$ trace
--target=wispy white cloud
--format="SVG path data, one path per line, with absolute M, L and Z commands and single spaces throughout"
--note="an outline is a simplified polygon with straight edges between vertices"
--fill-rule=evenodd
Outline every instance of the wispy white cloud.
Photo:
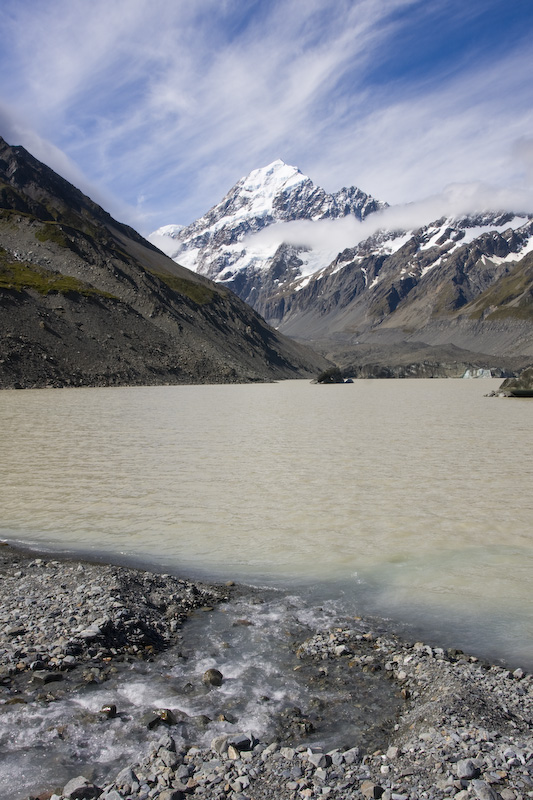
M 513 157 L 525 174 L 528 186 L 533 186 L 533 138 L 524 136 L 517 139 L 514 143 L 512 150 Z
M 435 12 L 417 0 L 309 0 L 304 7 L 296 0 L 224 0 L 112 0 L 57 0 L 53 2 L 4 0 L 0 44 L 0 64 L 4 77 L 3 99 L 9 120 L 25 119 L 25 125 L 10 125 L 20 142 L 42 159 L 48 145 L 48 163 L 70 178 L 73 162 L 102 195 L 119 197 L 129 221 L 145 232 L 169 222 L 190 222 L 218 200 L 240 176 L 279 157 L 296 165 L 329 190 L 354 183 L 380 199 L 400 203 L 437 193 L 448 182 L 488 180 L 495 185 L 526 189 L 527 144 L 532 125 L 533 91 L 524 65 L 531 64 L 530 45 L 517 46 L 494 56 L 494 64 L 452 60 L 436 76 L 421 73 L 408 80 L 392 70 L 387 81 L 370 83 L 367 76 L 391 53 L 398 34 L 409 32 L 414 16 L 420 25 Z M 483 3 L 462 4 L 446 0 L 446 10 L 459 26 L 473 25 Z

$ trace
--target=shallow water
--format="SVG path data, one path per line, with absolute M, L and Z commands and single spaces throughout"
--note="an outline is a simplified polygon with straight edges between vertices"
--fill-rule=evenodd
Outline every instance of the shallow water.
M 0 475 L 1 537 L 55 550 L 94 555 L 192 575 L 298 588 L 315 599 L 332 598 L 346 611 L 387 615 L 430 640 L 533 667 L 533 612 L 529 596 L 533 561 L 531 435 L 533 400 L 484 398 L 500 380 L 362 380 L 350 385 L 316 386 L 302 380 L 263 385 L 44 390 L 0 393 Z
M 101 785 L 145 754 L 148 746 L 168 730 L 181 750 L 193 746 L 208 746 L 217 735 L 245 733 L 268 743 L 279 736 L 284 744 L 318 744 L 325 748 L 362 746 L 372 751 L 383 744 L 383 728 L 389 731 L 401 702 L 393 683 L 381 672 L 364 672 L 360 667 L 327 661 L 327 665 L 297 659 L 296 646 L 327 626 L 342 622 L 357 631 L 358 621 L 338 619 L 334 602 L 312 607 L 302 596 L 271 590 L 247 596 L 209 611 L 197 610 L 183 628 L 182 642 L 150 662 L 117 665 L 118 673 L 101 685 L 88 685 L 74 693 L 64 693 L 61 683 L 57 701 L 0 706 L 0 800 L 18 800 L 42 791 L 58 788 L 80 773 Z M 158 709 L 170 709 L 177 724 L 149 729 L 147 725 L 156 718 Z M 224 674 L 221 687 L 206 686 L 202 675 L 209 668 L 217 668 Z M 100 713 L 103 706 L 115 704 L 117 716 L 109 720 Z

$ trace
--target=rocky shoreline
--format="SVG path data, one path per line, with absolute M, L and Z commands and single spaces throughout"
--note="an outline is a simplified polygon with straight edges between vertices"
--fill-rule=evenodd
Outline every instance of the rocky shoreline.
M 491 800 L 522 800 L 533 795 L 533 677 L 519 668 L 512 672 L 463 653 L 404 641 L 379 622 L 350 618 L 293 642 L 296 670 L 320 692 L 333 680 L 346 692 L 363 677 L 379 680 L 390 694 L 390 714 L 363 743 L 347 742 L 344 748 L 326 749 L 310 735 L 313 716 L 306 707 L 288 709 L 273 740 L 257 740 L 246 719 L 232 720 L 232 732 L 214 736 L 206 747 L 205 736 L 185 745 L 174 709 L 159 709 L 147 723 L 152 738 L 146 740 L 145 756 L 134 763 L 126 763 L 114 778 L 95 782 L 91 764 L 79 764 L 79 775 L 62 786 L 39 786 L 32 797 L 74 800 L 93 797 L 102 800 L 181 800 L 189 797 L 214 800 L 295 800 L 318 797 L 411 800 L 422 797 Z M 4 545 L 0 550 L 0 715 L 18 704 L 40 703 L 44 709 L 86 686 L 104 684 L 125 664 L 146 661 L 157 663 L 158 655 L 178 642 L 183 623 L 195 609 L 209 610 L 219 603 L 231 603 L 253 590 L 231 585 L 217 586 L 105 564 L 65 561 L 18 551 Z M 18 797 L 15 786 L 0 787 L 0 798 Z M 117 711 L 111 706 L 101 709 L 101 717 L 112 718 Z M 205 682 L 216 682 L 225 678 L 206 674 Z

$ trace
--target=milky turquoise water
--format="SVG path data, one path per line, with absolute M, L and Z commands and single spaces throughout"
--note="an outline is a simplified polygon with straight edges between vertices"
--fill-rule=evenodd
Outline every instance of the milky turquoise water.
M 302 380 L 263 385 L 0 391 L 0 538 L 49 549 L 100 556 L 184 574 L 293 587 L 316 598 L 333 598 L 352 611 L 385 615 L 409 627 L 417 635 L 533 666 L 533 611 L 530 601 L 533 560 L 533 513 L 531 456 L 533 400 L 485 398 L 500 380 L 361 380 L 350 385 L 316 386 Z

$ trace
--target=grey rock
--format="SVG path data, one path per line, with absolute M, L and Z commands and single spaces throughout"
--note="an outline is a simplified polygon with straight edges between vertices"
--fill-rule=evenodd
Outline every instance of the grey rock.
M 176 745 L 175 741 L 169 732 L 165 732 L 156 743 L 156 747 L 165 749 L 170 751 L 174 753 L 176 752 Z
M 184 800 L 186 795 L 181 791 L 177 789 L 165 789 L 157 795 L 158 800 Z
M 205 671 L 202 679 L 205 684 L 213 686 L 221 686 L 223 681 L 223 676 L 219 669 L 211 668 Z
M 37 670 L 33 672 L 32 682 L 35 683 L 46 684 L 63 680 L 63 676 L 60 672 L 56 672 L 44 670 Z
M 228 738 L 228 743 L 236 747 L 240 751 L 247 751 L 252 749 L 254 745 L 254 739 L 250 735 L 242 734 L 233 734 Z
M 229 740 L 229 737 L 226 735 L 222 735 L 214 738 L 211 742 L 211 747 L 214 752 L 220 755 L 222 755 L 227 752 Z
M 353 764 L 360 761 L 361 757 L 361 751 L 359 747 L 354 747 L 347 750 L 343 753 L 344 761 L 347 765 Z
M 478 800 L 500 800 L 500 797 L 497 791 L 494 790 L 486 781 L 480 780 L 472 780 L 471 785 Z
M 126 767 L 118 773 L 114 781 L 117 786 L 120 787 L 126 786 L 131 787 L 132 784 L 137 782 L 137 777 L 135 773 L 131 767 Z
M 186 782 L 191 775 L 194 771 L 194 767 L 190 764 L 180 764 L 175 771 L 176 776 L 179 780 L 183 780 Z
M 515 397 L 533 397 L 533 367 L 529 367 L 524 369 L 517 378 L 508 378 L 500 385 L 499 390 L 510 394 Z
M 178 764 L 179 759 L 175 751 L 176 750 L 172 751 L 164 748 L 160 748 L 157 753 L 158 757 L 163 763 L 167 767 L 172 768 Z
M 279 752 L 282 757 L 290 761 L 294 759 L 295 757 L 295 751 L 293 748 L 287 747 L 282 747 Z
M 508 788 L 503 788 L 500 792 L 500 793 L 502 800 L 516 800 L 516 794 L 512 789 Z
M 331 757 L 327 755 L 322 752 L 314 752 L 308 750 L 308 754 L 307 756 L 309 763 L 318 768 L 323 768 L 328 767 L 331 763 Z
M 90 782 L 83 776 L 78 776 L 67 783 L 63 789 L 63 796 L 71 800 L 93 800 L 101 795 L 102 790 L 94 784 Z
M 265 760 L 269 758 L 276 752 L 281 749 L 277 742 L 273 742 L 264 748 L 261 754 L 262 759 Z
M 465 759 L 458 762 L 456 766 L 457 775 L 459 779 L 471 780 L 479 775 L 479 770 L 471 759 Z
M 379 800 L 382 796 L 385 790 L 380 785 L 375 783 L 370 780 L 364 780 L 360 786 L 360 790 L 364 797 L 368 798 L 368 800 Z

